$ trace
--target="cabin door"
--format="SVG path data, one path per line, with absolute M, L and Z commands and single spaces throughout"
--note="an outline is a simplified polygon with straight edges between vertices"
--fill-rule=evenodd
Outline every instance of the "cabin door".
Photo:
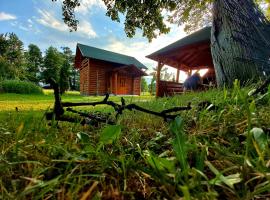
M 128 77 L 123 76 L 119 76 L 118 79 L 118 91 L 117 89 L 118 93 L 117 91 L 118 94 L 123 95 L 128 94 L 127 78 Z

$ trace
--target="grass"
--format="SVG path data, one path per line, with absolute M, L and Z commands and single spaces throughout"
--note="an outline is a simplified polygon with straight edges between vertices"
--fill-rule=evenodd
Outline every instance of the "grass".
M 182 112 L 179 118 L 169 123 L 165 122 L 160 118 L 134 111 L 125 111 L 118 121 L 117 125 L 111 126 L 102 124 L 98 127 L 85 126 L 63 122 L 59 123 L 52 121 L 50 126 L 44 118 L 42 113 L 54 102 L 51 92 L 45 92 L 45 96 L 0 94 L 1 107 L 3 101 L 5 110 L 0 112 L 0 199 L 172 199 L 269 199 L 270 183 L 270 153 L 269 149 L 270 95 L 261 99 L 248 97 L 247 93 L 252 87 L 241 89 L 236 82 L 233 90 L 214 90 L 198 93 L 191 93 L 170 98 L 134 97 L 126 97 L 128 102 L 135 102 L 144 107 L 158 111 L 175 106 L 182 106 L 191 101 L 194 109 Z M 102 97 L 83 97 L 76 94 L 68 94 L 61 98 L 65 101 L 97 101 Z M 198 111 L 198 103 L 204 100 L 210 101 L 219 107 L 213 111 L 205 109 Z M 15 112 L 14 106 L 25 103 L 19 112 Z M 119 101 L 120 97 L 111 97 L 115 101 Z M 93 108 L 103 110 L 104 107 Z M 35 107 L 37 102 L 39 106 Z
M 44 94 L 26 94 L 4 93 L 0 94 L 0 110 L 5 111 L 10 111 L 15 110 L 16 106 L 19 110 L 25 110 L 23 111 L 32 110 L 46 110 L 53 107 L 54 100 L 53 91 L 51 90 L 44 90 Z M 79 92 L 71 91 L 63 95 L 62 98 L 63 101 L 76 102 L 82 102 L 99 101 L 103 99 L 105 97 L 97 96 L 98 97 L 90 96 L 92 97 L 86 96 L 81 96 Z M 128 101 L 144 101 L 153 99 L 154 98 L 149 95 L 145 95 L 147 96 L 128 96 L 124 98 Z M 120 98 L 116 97 L 113 96 L 109 98 L 114 101 L 119 101 L 120 103 Z

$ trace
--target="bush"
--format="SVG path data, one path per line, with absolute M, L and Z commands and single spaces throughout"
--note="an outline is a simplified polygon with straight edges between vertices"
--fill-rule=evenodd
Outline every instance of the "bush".
M 43 92 L 42 88 L 38 86 L 33 83 L 25 81 L 13 80 L 5 80 L 0 83 L 0 90 L 5 93 L 10 93 L 27 94 L 43 94 Z

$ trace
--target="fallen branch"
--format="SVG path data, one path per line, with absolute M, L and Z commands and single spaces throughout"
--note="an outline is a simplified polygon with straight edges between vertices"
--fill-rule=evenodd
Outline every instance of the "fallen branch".
M 68 107 L 66 110 L 70 112 L 75 113 L 82 117 L 85 120 L 81 120 L 81 124 L 86 124 L 89 120 L 95 124 L 100 122 L 102 123 L 115 124 L 115 122 L 110 119 L 109 120 L 109 116 L 99 116 L 95 114 L 87 113 L 75 110 L 69 107 L 85 106 L 107 105 L 113 107 L 116 112 L 116 119 L 122 114 L 124 110 L 131 110 L 129 111 L 135 110 L 146 113 L 161 117 L 166 121 L 172 120 L 176 118 L 179 114 L 170 114 L 175 113 L 180 111 L 189 110 L 192 108 L 190 103 L 184 107 L 176 107 L 165 110 L 158 112 L 147 109 L 142 107 L 135 104 L 130 104 L 126 105 L 124 98 L 121 98 L 121 105 L 109 100 L 109 94 L 106 94 L 105 98 L 101 101 L 95 102 L 85 102 L 79 103 L 65 102 L 61 102 L 60 94 L 58 85 L 55 81 L 51 79 L 50 82 L 53 87 L 54 91 L 55 101 L 54 108 L 52 113 L 47 113 L 45 117 L 49 120 L 53 119 L 54 114 L 55 115 L 55 119 L 60 121 L 77 122 L 79 120 L 68 116 L 64 116 L 64 107 Z

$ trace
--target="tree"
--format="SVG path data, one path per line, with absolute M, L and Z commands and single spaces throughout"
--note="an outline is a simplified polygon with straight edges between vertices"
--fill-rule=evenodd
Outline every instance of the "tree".
M 143 77 L 141 79 L 141 91 L 144 92 L 148 92 L 148 87 L 146 79 Z
M 258 77 L 264 77 L 264 75 L 270 75 L 270 66 L 268 62 L 270 53 L 270 31 L 264 29 L 270 24 L 252 0 L 240 0 L 236 1 L 231 0 L 227 1 L 221 0 L 216 0 L 213 5 L 213 20 L 212 29 L 211 46 L 213 61 L 215 68 L 217 79 L 219 85 L 231 85 L 236 78 L 243 83 L 248 80 L 255 79 Z
M 0 56 L 0 81 L 3 80 L 8 79 L 12 79 L 14 78 L 14 74 L 11 70 L 10 65 L 5 58 Z
M 161 76 L 161 80 L 172 81 L 174 78 L 174 73 L 170 72 L 172 73 L 168 72 L 169 67 L 168 69 L 168 67 L 163 67 L 165 68 L 162 68 L 160 76 Z M 157 70 L 156 68 L 155 70 Z
M 60 71 L 59 81 L 60 93 L 62 94 L 69 89 L 69 82 L 70 70 L 70 66 L 71 68 L 69 61 L 66 59 L 63 63 L 61 68 Z
M 150 75 L 152 75 L 151 84 L 150 82 L 148 89 L 149 87 L 149 91 L 151 95 L 155 95 L 156 87 L 156 72 L 154 72 Z
M 62 47 L 64 57 L 67 59 L 70 65 L 69 81 L 69 85 L 71 90 L 79 90 L 79 70 L 78 70 L 74 67 L 74 63 L 75 57 L 72 51 L 69 47 Z
M 59 80 L 59 75 L 60 69 L 62 65 L 63 60 L 60 54 L 57 49 L 51 46 L 46 50 L 46 54 L 44 59 L 42 76 L 43 80 L 47 83 L 49 83 L 49 79 L 51 78 L 55 80 L 57 83 Z
M 0 75 L 2 78 L 15 79 L 13 78 L 21 79 L 25 79 L 25 60 L 23 50 L 23 45 L 22 41 L 18 38 L 16 34 L 12 33 L 8 33 L 4 34 L 0 34 L 0 55 L 1 61 L 0 66 L 1 70 Z
M 6 54 L 8 49 L 8 42 L 6 36 L 3 34 L 1 34 L 0 37 L 0 80 L 12 78 L 13 73 L 10 70 L 10 66 L 6 58 Z
M 33 44 L 31 44 L 28 46 L 28 50 L 25 55 L 27 60 L 27 65 L 26 67 L 27 75 L 26 75 L 28 79 L 29 80 L 35 83 L 38 83 L 39 81 L 38 73 L 39 75 L 41 68 L 41 66 L 43 61 L 42 54 L 38 46 Z
M 137 29 L 141 29 L 144 36 L 151 40 L 161 34 L 170 32 L 165 23 L 165 19 L 178 24 L 186 24 L 186 29 L 192 30 L 210 23 L 209 18 L 206 13 L 211 10 L 212 19 L 211 23 L 212 25 L 211 48 L 215 70 L 217 76 L 218 86 L 231 85 L 235 79 L 239 79 L 241 82 L 258 77 L 263 77 L 270 74 L 269 58 L 270 52 L 269 44 L 270 38 L 270 31 L 269 22 L 261 12 L 257 5 L 254 0 L 200 0 L 196 1 L 192 0 L 168 0 L 146 1 L 124 0 L 103 0 L 107 8 L 107 14 L 113 21 L 120 21 L 119 13 L 125 15 L 125 31 L 128 37 L 134 36 Z M 76 30 L 77 24 L 74 13 L 74 8 L 79 5 L 79 0 L 63 0 L 63 12 L 64 20 L 71 28 Z M 269 0 L 257 0 L 256 2 L 264 2 L 269 7 L 270 3 Z M 167 13 L 164 17 L 164 9 Z
M 5 57 L 8 49 L 8 45 L 7 34 L 0 34 L 0 55 L 1 57 Z

